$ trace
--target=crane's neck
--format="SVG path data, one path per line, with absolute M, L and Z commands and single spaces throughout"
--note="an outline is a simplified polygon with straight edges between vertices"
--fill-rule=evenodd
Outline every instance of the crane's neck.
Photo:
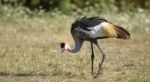
M 80 40 L 75 40 L 75 47 L 73 48 L 69 47 L 68 50 L 70 52 L 74 53 L 78 52 L 81 48 L 83 42 Z

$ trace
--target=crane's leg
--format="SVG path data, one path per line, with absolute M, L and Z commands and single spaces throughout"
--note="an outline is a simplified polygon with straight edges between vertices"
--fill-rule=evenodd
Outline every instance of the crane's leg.
M 93 76 L 93 71 L 94 59 L 94 54 L 93 47 L 93 43 L 91 41 L 91 52 L 92 50 L 91 59 L 91 73 Z
M 96 76 L 93 78 L 96 78 L 99 74 L 101 68 L 105 58 L 105 55 L 98 44 L 97 40 L 95 43 L 99 50 L 102 54 L 102 60 L 99 64 L 99 66 Z

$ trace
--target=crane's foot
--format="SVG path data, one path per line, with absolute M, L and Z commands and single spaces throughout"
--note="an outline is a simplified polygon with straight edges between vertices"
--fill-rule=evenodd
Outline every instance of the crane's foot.
M 93 78 L 94 79 L 98 77 L 102 71 L 104 69 L 100 68 L 99 68 L 97 72 L 97 73 L 94 74 L 94 73 L 91 74 Z
M 92 75 L 92 78 L 95 79 L 97 78 L 99 74 L 95 74 L 97 75 Z
M 96 79 L 99 74 L 94 75 L 93 73 L 92 78 L 95 79 Z

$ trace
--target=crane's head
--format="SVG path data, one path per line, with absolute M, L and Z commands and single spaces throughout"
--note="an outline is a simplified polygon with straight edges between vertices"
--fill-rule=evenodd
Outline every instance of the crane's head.
M 70 46 L 64 43 L 60 43 L 60 46 L 62 50 L 62 54 L 65 50 L 69 50 L 68 51 L 71 49 Z

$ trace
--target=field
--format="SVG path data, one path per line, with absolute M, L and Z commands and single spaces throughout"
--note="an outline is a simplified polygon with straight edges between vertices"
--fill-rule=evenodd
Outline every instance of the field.
M 74 44 L 70 31 L 71 23 L 82 16 L 68 16 L 59 14 L 54 14 L 51 16 L 47 15 L 43 16 L 18 16 L 14 16 L 0 19 L 0 82 L 150 82 L 150 16 L 148 12 L 137 12 L 139 13 L 134 13 L 106 14 L 101 14 L 97 15 L 107 19 L 111 22 L 115 24 L 123 26 L 130 32 L 131 36 L 129 40 L 112 39 L 99 40 L 99 44 L 103 50 L 106 54 L 106 58 L 103 65 L 103 69 L 100 74 L 98 78 L 92 79 L 90 72 L 91 68 L 91 61 L 90 59 L 91 55 L 90 44 L 87 42 L 84 43 L 80 52 L 74 54 L 66 52 L 62 55 L 60 52 L 59 42 L 66 42 L 73 46 Z M 95 71 L 96 71 L 98 64 L 101 58 L 101 55 L 95 46 L 96 59 L 95 64 Z M 88 16 L 95 16 L 92 14 Z

